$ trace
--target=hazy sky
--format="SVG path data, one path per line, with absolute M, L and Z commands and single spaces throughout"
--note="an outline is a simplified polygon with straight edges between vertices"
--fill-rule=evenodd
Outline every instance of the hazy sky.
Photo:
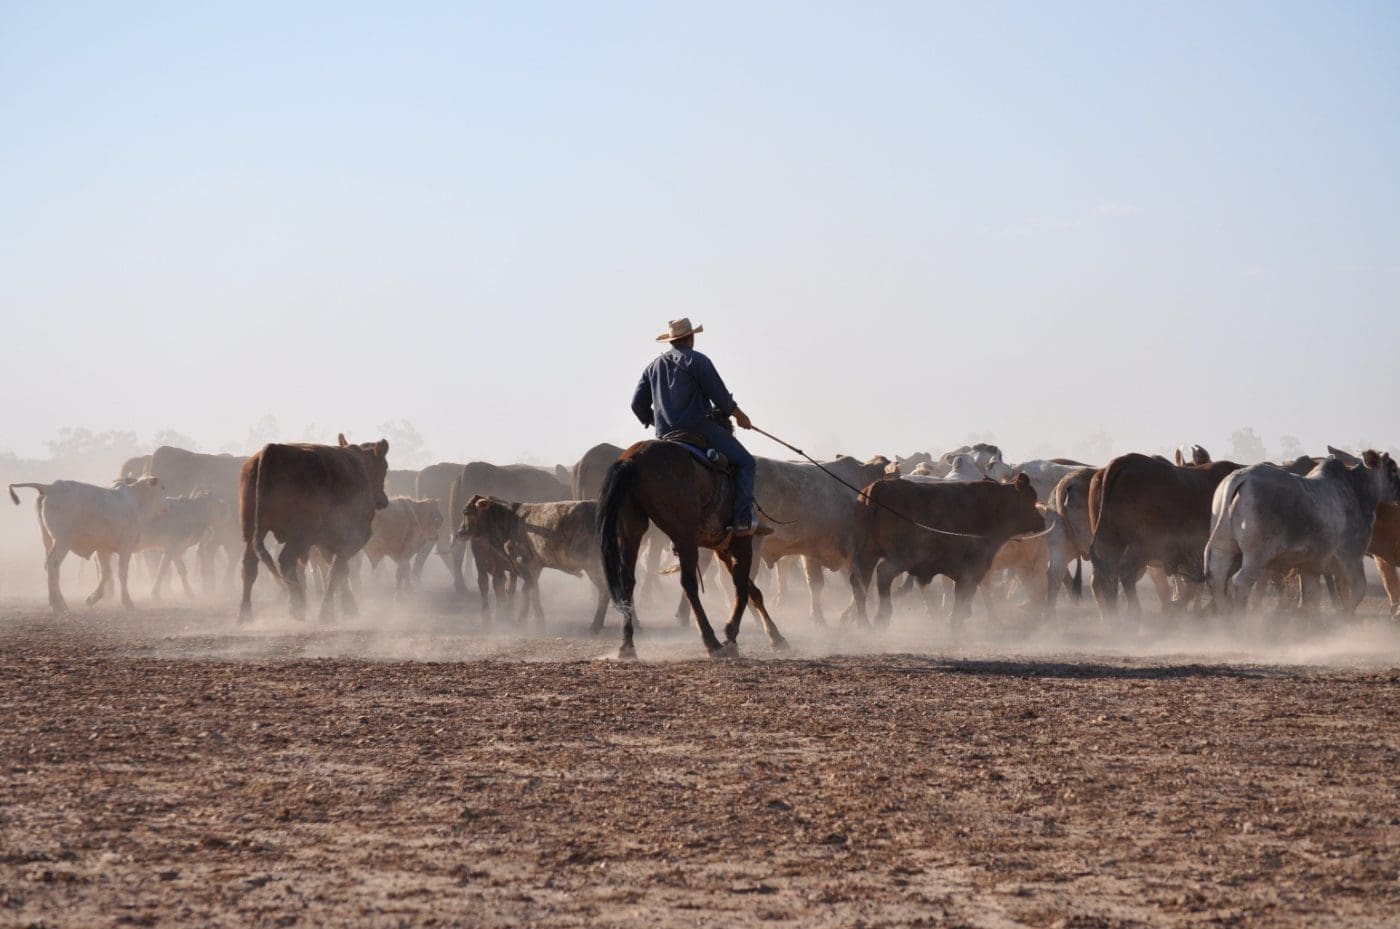
M 938 449 L 990 431 L 1014 460 L 1106 431 L 1119 451 L 1193 440 L 1222 446 L 1232 429 L 1252 425 L 1272 448 L 1288 432 L 1314 448 L 1327 441 L 1400 442 L 1400 5 L 1331 3 L 849 3 L 151 4 L 0 2 L 0 395 L 0 449 L 35 455 L 60 426 L 184 432 L 216 450 L 271 412 L 289 440 L 311 425 L 364 440 L 385 420 L 412 420 L 438 458 L 569 461 L 594 441 L 642 438 L 627 405 L 666 320 L 687 314 L 707 327 L 700 341 L 756 423 L 822 454 Z M 754 435 L 757 454 L 786 455 Z

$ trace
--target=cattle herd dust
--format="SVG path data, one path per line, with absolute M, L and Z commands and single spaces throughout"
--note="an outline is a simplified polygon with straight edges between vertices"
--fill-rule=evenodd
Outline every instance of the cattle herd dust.
M 69 555 L 61 571 L 69 612 L 50 612 L 34 505 L 27 499 L 0 523 L 0 772 L 0 925 L 547 925 L 1388 926 L 1400 910 L 1400 749 L 1394 719 L 1400 684 L 1400 628 L 1369 558 L 1365 599 L 1346 616 L 1326 596 L 1301 611 L 1271 588 L 1230 620 L 1212 613 L 1207 597 L 1164 613 L 1149 578 L 1140 581 L 1141 616 L 1100 616 L 1085 563 L 1082 598 L 1063 588 L 1051 616 L 1021 582 L 995 577 L 963 623 L 953 625 L 940 586 L 893 585 L 891 621 L 875 628 L 842 619 L 852 591 L 840 571 L 828 571 L 815 622 L 802 569 L 790 558 L 756 573 L 788 648 L 775 651 L 750 610 L 733 660 L 707 658 L 691 620 L 677 620 L 681 591 L 668 554 L 638 567 L 636 662 L 618 661 L 619 613 L 610 605 L 601 634 L 589 630 L 598 595 L 588 578 L 546 569 L 539 581 L 544 619 L 518 619 L 520 597 L 482 608 L 468 553 L 464 592 L 454 588 L 444 528 L 411 587 L 398 590 L 393 560 L 357 569 L 358 613 L 319 622 L 313 581 L 307 618 L 296 619 L 278 582 L 264 572 L 253 592 L 252 619 L 240 622 L 238 572 L 220 551 L 206 579 L 190 551 L 191 598 L 171 579 L 157 602 L 151 556 L 133 556 L 129 580 L 135 608 L 81 602 L 98 582 L 96 562 Z M 733 587 L 711 567 L 700 597 L 717 626 L 727 617 Z

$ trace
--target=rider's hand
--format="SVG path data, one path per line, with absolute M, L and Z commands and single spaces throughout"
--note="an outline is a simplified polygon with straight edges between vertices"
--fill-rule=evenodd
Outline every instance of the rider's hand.
M 742 428 L 749 430 L 753 429 L 753 424 L 745 412 L 736 407 L 733 414 L 736 424 Z

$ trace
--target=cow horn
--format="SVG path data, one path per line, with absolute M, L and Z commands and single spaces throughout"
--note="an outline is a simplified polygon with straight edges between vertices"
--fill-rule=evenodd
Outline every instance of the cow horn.
M 1045 529 L 1029 534 L 1016 535 L 1011 537 L 1010 541 L 1028 541 L 1040 538 L 1048 534 L 1054 530 L 1055 525 L 1048 525 Z

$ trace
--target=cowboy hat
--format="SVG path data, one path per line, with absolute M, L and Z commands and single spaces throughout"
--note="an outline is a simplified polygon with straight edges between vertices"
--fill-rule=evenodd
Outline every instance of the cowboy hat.
M 697 333 L 703 332 L 703 326 L 692 327 L 689 317 L 668 321 L 668 331 L 656 336 L 656 341 L 661 342 L 675 341 Z

